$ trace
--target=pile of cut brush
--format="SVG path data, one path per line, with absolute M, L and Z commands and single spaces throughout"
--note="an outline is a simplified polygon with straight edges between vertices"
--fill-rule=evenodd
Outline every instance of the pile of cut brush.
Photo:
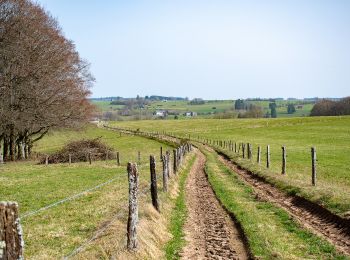
M 65 163 L 69 162 L 69 157 L 71 157 L 71 163 L 78 162 L 84 162 L 89 161 L 89 153 L 93 161 L 99 160 L 114 159 L 116 154 L 112 151 L 114 150 L 101 142 L 100 138 L 94 139 L 85 139 L 71 142 L 66 145 L 59 151 L 55 153 L 48 156 L 48 163 L 50 164 L 61 163 Z M 46 164 L 46 155 L 40 157 L 40 164 Z

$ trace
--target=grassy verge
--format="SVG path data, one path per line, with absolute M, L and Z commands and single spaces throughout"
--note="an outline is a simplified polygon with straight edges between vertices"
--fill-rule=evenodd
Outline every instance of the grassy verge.
M 178 259 L 180 258 L 179 254 L 185 244 L 184 233 L 183 229 L 187 215 L 187 211 L 185 199 L 185 185 L 187 177 L 195 160 L 195 157 L 192 157 L 187 167 L 180 173 L 179 184 L 179 193 L 175 201 L 175 206 L 171 213 L 170 220 L 169 230 L 172 236 L 172 240 L 169 240 L 165 247 L 166 259 Z
M 260 259 L 348 259 L 344 256 L 337 254 L 335 248 L 325 240 L 319 238 L 302 228 L 290 218 L 286 212 L 270 203 L 260 201 L 256 200 L 252 189 L 246 185 L 224 165 L 218 160 L 216 154 L 204 151 L 208 159 L 206 169 L 209 180 L 219 199 L 228 210 L 235 214 L 236 218 L 240 222 L 247 237 L 250 249 L 253 255 Z

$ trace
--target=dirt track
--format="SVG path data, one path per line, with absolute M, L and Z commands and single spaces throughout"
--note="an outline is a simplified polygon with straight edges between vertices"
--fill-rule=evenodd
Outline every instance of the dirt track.
M 248 254 L 240 233 L 233 221 L 222 207 L 216 198 L 212 189 L 209 184 L 204 171 L 205 159 L 204 155 L 196 150 L 197 158 L 187 180 L 186 189 L 186 202 L 188 210 L 188 218 L 185 224 L 185 238 L 187 242 L 187 246 L 183 250 L 181 257 L 184 259 L 248 259 Z
M 245 170 L 241 169 L 223 155 L 219 155 L 219 159 L 242 178 L 246 183 L 253 187 L 255 193 L 258 199 L 265 201 L 271 202 L 284 209 L 304 227 L 308 229 L 312 232 L 326 239 L 336 247 L 341 252 L 350 255 L 350 220 L 343 219 L 333 214 L 322 207 L 297 196 L 291 196 L 287 195 L 272 185 L 266 182 L 260 177 L 252 174 Z

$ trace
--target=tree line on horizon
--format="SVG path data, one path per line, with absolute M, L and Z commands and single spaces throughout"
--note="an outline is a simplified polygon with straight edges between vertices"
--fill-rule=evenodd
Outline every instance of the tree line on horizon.
M 29 0 L 0 0 L 0 131 L 0 156 L 3 155 L 4 160 L 12 160 L 27 158 L 30 154 L 33 143 L 43 137 L 50 129 L 64 127 L 77 127 L 89 119 L 92 106 L 87 99 L 91 85 L 94 80 L 89 71 L 89 64 L 80 57 L 73 42 L 66 39 L 57 21 L 38 4 Z
M 350 97 L 346 97 L 338 101 L 336 101 L 325 99 L 320 101 L 315 104 L 311 111 L 310 116 L 333 116 L 350 115 Z

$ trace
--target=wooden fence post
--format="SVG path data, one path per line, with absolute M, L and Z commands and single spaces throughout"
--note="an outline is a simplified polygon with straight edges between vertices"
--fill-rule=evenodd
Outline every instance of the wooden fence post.
M 175 148 L 173 151 L 173 173 L 176 174 L 177 170 L 177 151 Z
M 248 148 L 248 159 L 252 159 L 252 145 L 249 143 L 247 144 Z
M 267 155 L 266 160 L 267 158 L 266 163 L 266 167 L 269 168 L 270 168 L 270 147 L 271 146 L 267 145 L 267 150 L 266 157 Z
M 127 246 L 128 250 L 136 250 L 138 245 L 137 236 L 138 211 L 138 184 L 139 176 L 136 164 L 132 163 L 129 162 L 127 166 L 128 177 L 129 185 L 129 211 L 127 229 Z
M 317 160 L 316 153 L 316 148 L 314 147 L 311 148 L 312 165 L 312 185 L 315 186 L 316 186 L 316 173 L 317 175 L 316 168 L 316 164 Z
M 166 151 L 166 156 L 167 170 L 168 180 L 170 177 L 170 152 L 168 151 Z
M 261 162 L 261 148 L 262 147 L 258 146 L 257 159 L 257 163 L 260 164 Z
M 45 160 L 45 165 L 48 165 L 49 163 L 49 157 L 50 156 L 46 155 Z
M 91 165 L 92 163 L 91 152 L 89 152 L 88 155 L 89 164 Z
M 141 165 L 141 155 L 139 150 L 138 153 L 138 165 Z
M 118 150 L 117 153 L 117 165 L 120 166 L 120 155 Z
M 24 243 L 23 238 L 23 234 L 20 222 L 18 211 L 18 204 L 13 202 L 0 202 L 0 260 L 15 259 L 23 259 Z
M 162 156 L 163 173 L 163 189 L 166 193 L 168 189 L 168 168 L 167 170 L 168 165 L 167 160 L 167 156 L 165 155 Z
M 245 143 L 242 143 L 242 158 L 245 158 Z
M 72 157 L 70 153 L 69 155 L 69 164 L 73 163 L 72 162 Z
M 286 147 L 284 146 L 282 146 L 282 174 L 286 174 Z
M 163 158 L 163 150 L 161 145 L 160 150 L 160 160 L 164 159 Z
M 237 143 L 235 141 L 235 147 L 234 150 L 235 148 L 235 153 L 237 153 Z
M 109 151 L 107 149 L 106 154 L 106 160 L 109 160 Z
M 150 158 L 150 165 L 151 183 L 151 193 L 152 203 L 155 209 L 159 212 L 160 212 L 158 199 L 157 188 L 157 181 L 156 170 L 155 159 L 153 155 L 151 155 Z

